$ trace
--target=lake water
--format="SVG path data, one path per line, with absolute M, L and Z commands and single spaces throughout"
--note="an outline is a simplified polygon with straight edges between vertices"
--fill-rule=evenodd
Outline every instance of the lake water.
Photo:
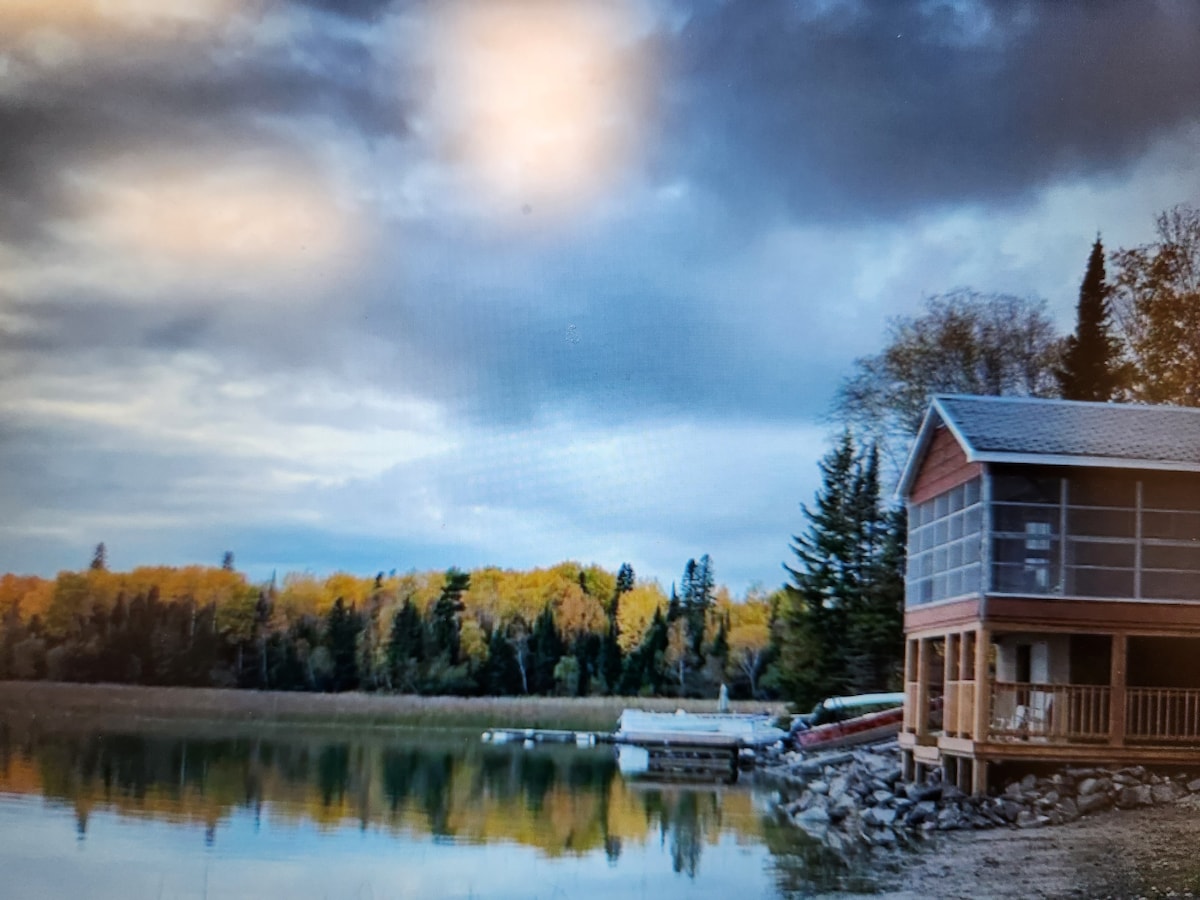
M 212 726 L 76 727 L 0 720 L 0 895 L 16 898 L 339 898 L 669 898 L 684 897 L 758 898 L 800 896 L 830 888 L 871 886 L 805 836 L 776 819 L 771 789 L 747 777 L 735 786 L 654 784 L 627 780 L 617 771 L 612 748 L 494 746 L 481 743 L 477 732 L 329 729 L 298 731 L 268 729 L 216 732 Z

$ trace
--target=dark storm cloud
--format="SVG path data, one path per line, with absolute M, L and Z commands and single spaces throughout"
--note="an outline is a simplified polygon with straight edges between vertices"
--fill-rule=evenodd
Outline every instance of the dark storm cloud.
M 696 13 L 666 46 L 670 83 L 663 166 L 683 168 L 746 214 L 761 218 L 765 210 L 809 220 L 887 218 L 938 205 L 1019 198 L 1060 176 L 1117 172 L 1135 160 L 1154 139 L 1200 117 L 1200 5 L 1181 3 L 1097 2 L 950 3 L 910 2 L 825 4 L 826 12 L 813 15 L 813 5 L 785 0 L 717 4 Z
M 103 360 L 114 364 L 125 354 L 135 350 L 166 353 L 199 348 L 211 350 L 218 346 L 217 324 L 218 314 L 197 302 L 149 307 L 133 306 L 98 291 L 65 299 L 54 297 L 34 299 L 14 298 L 5 303 L 6 312 L 25 323 L 25 327 L 15 333 L 8 332 L 0 324 L 0 349 L 11 358 L 20 356 L 27 369 L 43 366 L 61 371 L 73 361 L 84 360 L 84 365 L 94 365 Z
M 505 244 L 472 241 L 455 221 L 381 226 L 380 252 L 327 299 L 298 305 L 285 316 L 244 296 L 208 303 L 201 289 L 171 290 L 170 306 L 131 305 L 113 297 L 25 298 L 15 310 L 38 327 L 0 339 L 7 348 L 56 353 L 203 350 L 231 365 L 256 364 L 271 372 L 318 366 L 339 374 L 353 370 L 358 347 L 369 340 L 385 347 L 362 375 L 382 386 L 430 397 L 480 420 L 522 422 L 545 408 L 584 406 L 588 414 L 615 420 L 676 410 L 690 415 L 813 418 L 824 410 L 847 355 L 832 341 L 818 339 L 804 304 L 767 304 L 749 280 L 734 298 L 688 279 L 691 268 L 740 258 L 759 234 L 782 222 L 897 216 L 943 204 L 1022 196 L 1060 174 L 1117 171 L 1155 139 L 1200 111 L 1200 6 L 1069 2 L 953 6 L 926 2 L 811 4 L 758 0 L 752 3 L 684 4 L 685 24 L 647 39 L 658 56 L 656 163 L 661 181 L 689 184 L 720 201 L 696 213 L 632 215 L 607 231 L 542 253 L 511 237 Z M 285 159 L 319 171 L 307 130 L 314 118 L 332 122 L 346 144 L 407 134 L 407 115 L 424 83 L 401 54 L 390 77 L 378 81 L 368 27 L 389 11 L 388 3 L 297 1 L 285 8 L 302 25 L 281 44 L 232 48 L 225 36 L 179 46 L 141 46 L 42 71 L 29 89 L 0 98 L 0 239 L 29 243 L 76 210 L 64 173 L 106 156 L 163 157 L 201 164 L 233 152 Z M 796 285 L 813 306 L 833 302 L 828 283 Z M 405 172 L 371 172 L 382 182 Z M 411 258 L 393 260 L 392 248 L 404 248 Z
M 280 165 L 313 167 L 312 153 L 303 133 L 306 121 L 325 119 L 350 134 L 368 138 L 405 135 L 409 98 L 402 89 L 375 90 L 371 76 L 371 52 L 360 33 L 322 30 L 317 23 L 281 46 L 241 47 L 239 38 L 220 32 L 210 39 L 181 42 L 161 41 L 103 44 L 61 64 L 43 67 L 27 59 L 31 83 L 0 94 L 0 240 L 26 245 L 47 237 L 56 219 L 77 214 L 82 208 L 63 175 L 117 157 L 203 162 L 238 153 L 255 153 Z

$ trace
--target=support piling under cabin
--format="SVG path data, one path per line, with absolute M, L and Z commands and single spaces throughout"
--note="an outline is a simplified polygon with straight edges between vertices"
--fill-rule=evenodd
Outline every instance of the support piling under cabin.
M 906 778 L 920 779 L 929 767 L 942 767 L 947 780 L 975 794 L 987 791 L 989 764 L 1011 761 L 1200 765 L 1200 409 L 949 395 L 933 399 L 897 489 L 908 508 L 904 722 L 900 736 Z

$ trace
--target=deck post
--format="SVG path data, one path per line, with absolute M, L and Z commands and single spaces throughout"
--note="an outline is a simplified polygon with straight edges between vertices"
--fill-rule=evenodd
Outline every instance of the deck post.
M 915 732 L 919 742 L 930 734 L 930 638 L 920 638 L 917 643 L 917 679 Z
M 943 733 L 950 736 L 958 736 L 959 698 L 959 647 L 960 635 L 955 632 L 945 634 L 945 645 L 943 681 Z
M 1110 721 L 1109 725 L 1110 745 L 1114 747 L 1124 746 L 1126 731 L 1126 710 L 1127 706 L 1126 693 L 1127 671 L 1127 635 L 1123 633 L 1112 634 L 1110 685 Z
M 986 796 L 988 788 L 988 768 L 989 764 L 985 759 L 976 758 L 973 762 L 971 793 L 977 796 Z
M 959 675 L 960 682 L 972 682 L 968 685 L 960 685 L 959 713 L 956 726 L 959 736 L 974 737 L 974 712 L 977 699 L 974 695 L 975 685 L 974 686 L 975 674 L 973 667 L 973 657 L 976 635 L 974 631 L 963 631 L 960 636 L 959 642 L 960 646 Z M 969 690 L 971 701 L 969 706 L 963 701 Z
M 974 682 L 975 700 L 974 705 L 973 740 L 978 743 L 987 741 L 990 728 L 991 710 L 992 704 L 989 662 L 991 634 L 987 628 L 980 628 L 975 630 L 974 655 Z M 979 766 L 977 761 L 977 780 Z

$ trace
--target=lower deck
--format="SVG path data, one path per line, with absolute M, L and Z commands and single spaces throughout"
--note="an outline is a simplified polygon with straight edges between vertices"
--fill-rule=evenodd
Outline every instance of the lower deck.
M 946 778 L 965 790 L 982 794 L 987 788 L 989 764 L 1014 761 L 1119 765 L 1170 765 L 1200 767 L 1200 633 L 1138 631 L 1091 631 L 1014 622 L 997 627 L 978 621 L 957 623 L 945 629 L 928 628 L 908 635 L 905 674 L 905 719 L 900 737 L 907 777 L 920 780 L 929 768 L 940 767 Z

